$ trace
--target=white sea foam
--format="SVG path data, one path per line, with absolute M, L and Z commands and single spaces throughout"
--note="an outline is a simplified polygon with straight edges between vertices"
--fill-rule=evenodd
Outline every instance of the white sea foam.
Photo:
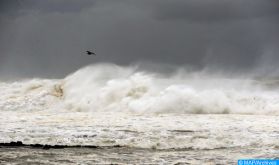
M 264 84 L 258 81 L 250 79 L 225 78 L 221 76 L 214 76 L 204 72 L 189 73 L 184 70 L 167 76 L 160 74 L 139 71 L 136 67 L 122 67 L 110 64 L 99 64 L 89 66 L 81 69 L 61 80 L 43 80 L 37 79 L 26 81 L 0 84 L 0 107 L 1 111 L 5 110 L 22 111 L 39 110 L 94 111 L 123 111 L 139 113 L 203 113 L 210 114 L 214 113 L 251 114 L 279 115 L 279 96 L 277 88 L 268 89 Z
M 17 82 L 0 84 L 0 142 L 21 141 L 26 144 L 48 144 L 110 146 L 119 145 L 134 148 L 173 149 L 210 149 L 227 148 L 242 147 L 258 148 L 267 147 L 276 148 L 278 143 L 278 132 L 279 96 L 275 83 L 239 78 L 230 78 L 222 76 L 213 75 L 206 72 L 190 72 L 180 70 L 176 73 L 166 75 L 141 71 L 135 67 L 124 67 L 108 64 L 99 64 L 83 68 L 63 79 L 57 80 L 50 80 L 34 79 Z M 207 115 L 195 115 L 197 113 Z

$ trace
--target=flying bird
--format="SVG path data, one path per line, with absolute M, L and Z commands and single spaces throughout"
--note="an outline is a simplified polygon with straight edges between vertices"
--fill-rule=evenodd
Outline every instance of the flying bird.
M 97 55 L 95 53 L 90 51 L 86 51 L 87 55 Z

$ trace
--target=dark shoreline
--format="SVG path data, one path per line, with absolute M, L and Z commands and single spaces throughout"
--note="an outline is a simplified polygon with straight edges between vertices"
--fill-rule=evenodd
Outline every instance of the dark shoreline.
M 51 149 L 56 149 L 73 148 L 91 148 L 95 149 L 108 148 L 123 148 L 123 146 L 117 145 L 104 147 L 104 146 L 86 145 L 55 145 L 37 144 L 25 144 L 20 141 L 15 141 L 17 142 L 11 141 L 13 142 L 5 143 L 0 143 L 0 148 L 5 148 L 3 147 L 10 148 L 27 147 L 31 148 L 46 149 L 44 150 Z
M 268 147 L 248 146 L 242 147 L 222 147 L 214 149 L 204 149 L 202 150 L 190 148 L 178 149 L 166 149 L 166 150 L 131 148 L 117 145 L 113 146 L 76 145 L 55 145 L 33 144 L 25 144 L 20 141 L 14 141 L 7 143 L 0 143 L 0 164 L 7 164 L 11 163 L 20 164 L 42 164 L 46 165 L 51 164 L 86 164 L 165 164 L 203 164 L 209 162 L 213 164 L 235 164 L 240 157 L 254 158 L 278 159 L 278 151 L 276 147 L 272 148 Z M 223 154 L 227 152 L 227 156 Z

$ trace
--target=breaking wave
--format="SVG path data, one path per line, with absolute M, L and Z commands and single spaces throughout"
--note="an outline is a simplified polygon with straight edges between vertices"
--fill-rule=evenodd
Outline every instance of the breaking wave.
M 8 83 L 0 83 L 0 110 L 18 110 L 22 111 L 43 110 L 52 110 L 56 111 L 60 110 L 75 111 L 123 111 L 139 113 L 170 113 L 225 114 L 256 114 L 279 115 L 279 96 L 276 81 L 271 82 L 267 81 L 244 78 L 224 78 L 224 76 L 215 76 L 205 72 L 188 72 L 185 70 L 179 70 L 175 73 L 171 75 L 165 75 L 157 73 L 143 72 L 136 67 L 122 67 L 111 64 L 99 64 L 85 67 L 81 69 L 61 80 L 50 80 L 35 79 L 18 82 Z

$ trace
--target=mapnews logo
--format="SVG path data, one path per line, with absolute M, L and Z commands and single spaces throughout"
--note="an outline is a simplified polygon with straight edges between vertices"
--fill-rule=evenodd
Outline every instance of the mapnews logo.
M 241 159 L 239 160 L 238 161 L 238 165 L 279 165 L 279 160 L 275 160 L 261 159 Z

